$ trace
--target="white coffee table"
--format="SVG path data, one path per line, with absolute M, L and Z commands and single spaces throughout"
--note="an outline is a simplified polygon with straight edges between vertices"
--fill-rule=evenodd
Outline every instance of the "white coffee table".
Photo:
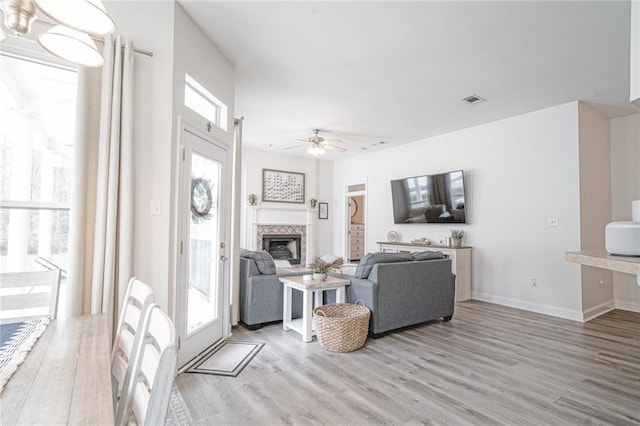
M 322 303 L 322 295 L 325 290 L 336 290 L 336 303 L 344 303 L 346 298 L 345 287 L 350 284 L 350 280 L 328 276 L 325 281 L 311 280 L 305 280 L 301 276 L 290 276 L 280 277 L 279 279 L 283 284 L 284 291 L 283 304 L 283 329 L 286 331 L 291 329 L 301 334 L 303 342 L 311 342 L 313 333 L 312 315 L 313 303 L 313 297 L 315 294 L 315 305 L 319 307 Z M 303 316 L 299 319 L 292 319 L 292 291 L 294 289 L 303 292 Z

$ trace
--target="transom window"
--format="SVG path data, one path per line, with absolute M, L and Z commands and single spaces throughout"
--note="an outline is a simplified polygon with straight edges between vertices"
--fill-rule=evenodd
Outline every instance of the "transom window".
M 227 106 L 207 90 L 193 78 L 189 75 L 185 73 L 185 106 L 187 107 L 221 129 L 227 132 Z

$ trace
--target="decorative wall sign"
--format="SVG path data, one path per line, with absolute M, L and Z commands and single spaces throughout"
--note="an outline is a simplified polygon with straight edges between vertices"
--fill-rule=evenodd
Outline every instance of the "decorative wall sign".
M 277 170 L 263 169 L 262 197 L 263 201 L 272 202 L 301 203 L 305 203 L 305 174 L 301 173 L 282 171 Z
M 319 219 L 328 219 L 328 203 L 324 202 L 320 202 L 319 204 L 318 202 L 319 210 L 318 208 L 319 215 Z

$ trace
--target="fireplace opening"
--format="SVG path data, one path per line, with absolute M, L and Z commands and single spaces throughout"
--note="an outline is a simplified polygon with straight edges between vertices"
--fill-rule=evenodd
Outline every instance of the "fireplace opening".
M 263 235 L 263 250 L 268 251 L 275 260 L 286 260 L 293 265 L 297 265 L 301 263 L 301 235 L 297 234 L 289 234 L 285 235 L 280 234 L 276 235 Z

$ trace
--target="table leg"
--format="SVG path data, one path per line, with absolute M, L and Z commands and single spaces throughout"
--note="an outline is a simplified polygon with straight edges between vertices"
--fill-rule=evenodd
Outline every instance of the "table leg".
M 336 289 L 336 303 L 345 303 L 346 299 L 346 295 L 345 286 L 341 286 Z
M 302 336 L 302 340 L 309 343 L 312 339 L 312 301 L 313 291 L 305 289 L 303 292 L 303 313 Z
M 283 330 L 287 331 L 291 322 L 292 318 L 292 289 L 289 285 L 285 284 L 283 286 L 284 290 L 283 297 Z
M 314 292 L 314 296 L 315 302 L 314 306 L 317 307 L 322 305 L 323 303 L 323 290 L 317 290 L 315 291 Z

